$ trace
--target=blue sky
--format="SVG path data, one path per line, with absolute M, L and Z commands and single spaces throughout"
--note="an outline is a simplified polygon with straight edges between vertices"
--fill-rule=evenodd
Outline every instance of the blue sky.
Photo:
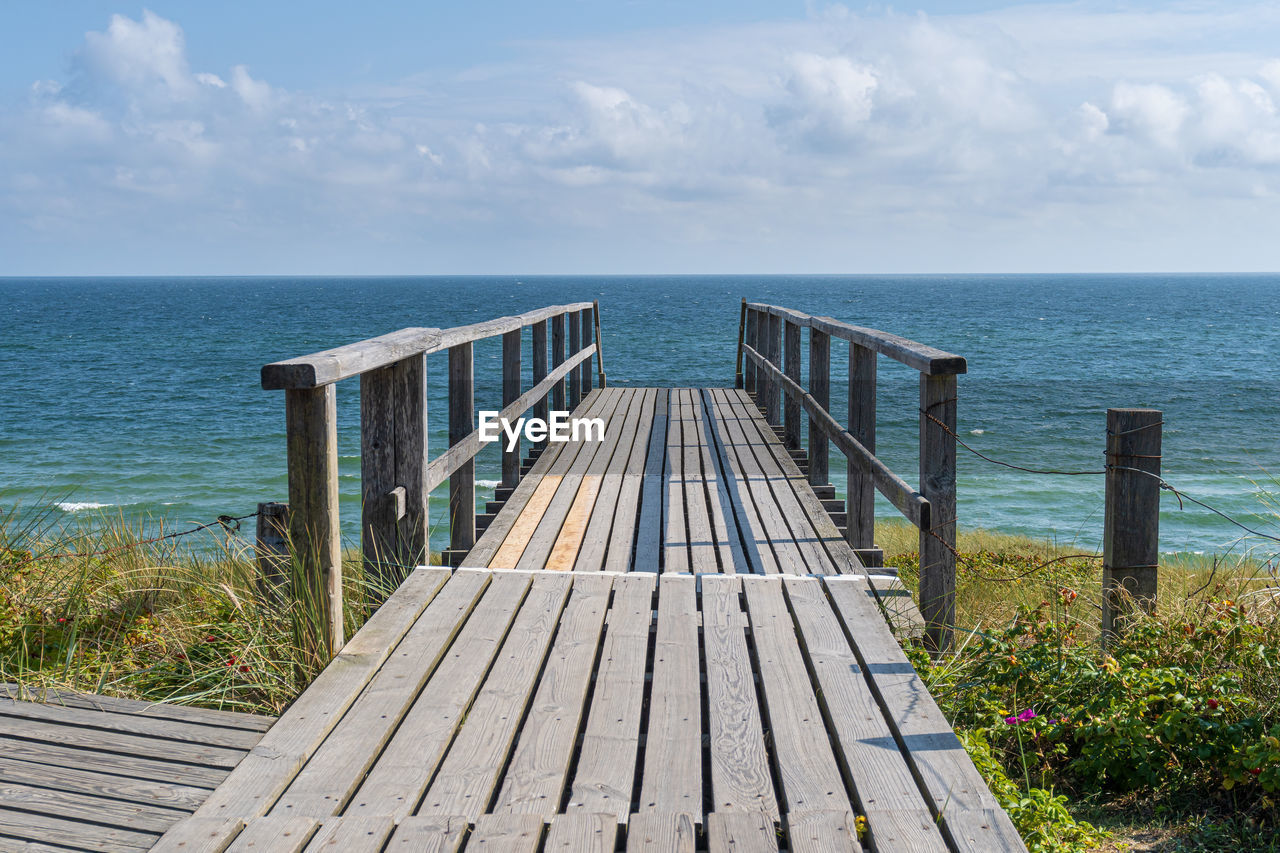
M 0 4 L 0 274 L 286 274 L 1161 271 L 1280 270 L 1280 7 L 1273 3 L 940 3 L 868 6 L 786 2 L 640 2 L 291 4 L 163 2 Z

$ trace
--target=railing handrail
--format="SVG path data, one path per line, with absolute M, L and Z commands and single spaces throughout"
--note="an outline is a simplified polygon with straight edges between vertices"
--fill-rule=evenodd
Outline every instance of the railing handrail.
M 909 366 L 928 375 L 947 375 L 967 373 L 967 362 L 964 357 L 887 332 L 853 325 L 827 316 L 815 316 L 780 306 L 763 303 L 746 303 L 747 309 L 777 316 L 800 326 L 818 330 L 831 336 L 861 345 Z
M 593 302 L 579 302 L 563 305 L 549 306 L 521 314 L 501 317 L 478 323 L 444 329 L 412 327 L 335 348 L 265 365 L 261 371 L 261 383 L 264 390 L 275 390 L 320 387 L 388 365 L 417 354 L 429 354 L 446 350 L 454 346 L 516 331 L 561 314 L 593 308 Z

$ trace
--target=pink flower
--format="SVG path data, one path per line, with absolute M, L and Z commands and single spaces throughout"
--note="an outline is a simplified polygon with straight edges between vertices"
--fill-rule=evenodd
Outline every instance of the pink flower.
M 1037 717 L 1036 712 L 1031 708 L 1027 708 L 1015 716 L 1006 717 L 1005 722 L 1009 725 L 1016 725 L 1020 723 L 1026 722 Z

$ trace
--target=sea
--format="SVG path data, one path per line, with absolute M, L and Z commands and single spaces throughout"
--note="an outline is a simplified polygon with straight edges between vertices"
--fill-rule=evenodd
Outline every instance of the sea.
M 959 379 L 958 434 L 974 451 L 1010 465 L 1039 470 L 1090 471 L 1103 466 L 1107 407 L 1151 407 L 1164 411 L 1163 474 L 1175 488 L 1218 511 L 1163 493 L 1160 545 L 1168 553 L 1275 556 L 1280 538 L 1280 275 L 818 275 L 129 278 L 0 278 L 0 522 L 12 532 L 37 515 L 46 525 L 91 526 L 122 517 L 148 530 L 169 531 L 254 511 L 258 502 L 287 499 L 283 392 L 261 390 L 260 366 L 412 326 L 448 327 L 571 301 L 600 300 L 604 367 L 611 386 L 732 386 L 741 298 L 769 302 L 898 334 L 967 357 L 969 371 Z M 961 447 L 958 462 L 959 525 L 1019 533 L 1090 551 L 1099 546 L 1103 520 L 1103 477 L 1033 474 L 989 462 Z M 918 479 L 918 373 L 883 357 L 879 358 L 878 455 L 911 483 Z M 343 535 L 359 542 L 359 382 L 338 384 Z M 431 455 L 446 448 L 446 358 L 428 357 Z M 476 345 L 477 407 L 500 409 L 500 342 Z M 496 446 L 478 459 L 479 499 L 490 497 L 500 471 Z M 847 362 L 837 341 L 832 356 L 833 411 L 844 411 Z M 432 497 L 433 545 L 443 547 L 448 535 L 444 489 Z M 845 487 L 839 458 L 831 466 L 838 491 Z M 877 517 L 898 517 L 883 501 Z

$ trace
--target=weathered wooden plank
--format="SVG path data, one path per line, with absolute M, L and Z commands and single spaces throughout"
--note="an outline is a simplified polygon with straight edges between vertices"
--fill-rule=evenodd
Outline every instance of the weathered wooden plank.
M 708 848 L 711 853 L 770 853 L 779 849 L 772 819 L 762 813 L 745 811 L 713 812 L 707 815 L 707 830 Z
M 611 814 L 623 819 L 630 812 L 644 694 L 649 635 L 653 611 L 652 600 L 656 579 L 651 573 L 621 575 L 616 579 L 604 642 L 599 661 L 595 687 L 583 737 L 567 810 Z
M 572 579 L 569 575 L 537 575 L 482 688 L 468 712 L 417 812 L 423 813 L 461 815 L 473 820 L 486 811 L 507 761 L 520 723 L 528 706 L 570 593 Z M 589 612 L 601 603 L 585 600 L 581 608 Z M 576 620 L 579 611 L 569 616 Z
M 625 389 L 627 404 L 621 424 L 617 416 L 608 424 L 607 433 L 616 445 L 603 472 L 599 490 L 573 566 L 575 571 L 597 571 L 606 568 L 606 562 L 611 551 L 625 552 L 629 556 L 634 533 L 635 510 L 633 504 L 629 524 L 625 522 L 615 528 L 615 518 L 619 513 L 619 500 L 626 484 L 626 471 L 635 452 L 636 439 L 646 415 L 652 416 L 650 400 L 654 389 Z M 637 501 L 639 481 L 638 476 L 633 478 Z M 626 560 L 620 560 L 620 571 L 626 571 Z
M 375 613 L 335 659 L 295 701 L 275 725 L 195 814 L 199 817 L 253 817 L 264 814 L 345 713 L 386 658 L 450 576 L 448 569 L 418 568 Z
M 522 336 L 521 330 L 514 330 L 503 335 L 503 369 L 502 404 L 504 409 L 516 401 L 521 395 L 521 358 Z M 521 448 L 522 438 L 518 436 L 514 447 L 509 448 L 507 440 L 502 442 L 502 469 L 501 481 L 504 486 L 514 488 L 520 478 Z
M 406 328 L 388 334 L 325 351 L 266 365 L 261 369 L 261 386 L 266 390 L 314 388 L 386 366 L 421 353 L 438 342 L 440 330 L 433 328 Z
M 664 479 L 668 428 L 668 417 L 670 393 L 668 389 L 658 389 L 654 402 L 655 412 L 650 431 L 649 445 L 646 453 L 640 493 L 640 506 L 637 524 L 634 555 L 632 555 L 631 570 L 658 572 L 663 546 L 663 506 L 665 499 Z
M 474 428 L 474 361 L 471 343 L 464 343 L 449 349 L 449 381 L 448 385 L 449 441 L 451 447 L 464 439 Z M 473 457 L 464 462 L 451 474 L 449 483 L 450 550 L 466 553 L 475 543 L 475 465 Z
M 83 763 L 73 767 L 34 763 L 13 758 L 0 744 L 0 783 L 17 783 L 30 784 L 67 793 L 109 798 L 136 803 L 166 807 L 192 813 L 209 794 L 208 789 L 187 785 L 145 780 L 116 775 L 97 768 L 91 759 L 82 759 Z
M 332 385 L 314 389 L 285 391 L 291 541 L 295 557 L 302 565 L 303 582 L 294 595 L 303 601 L 303 612 L 312 615 L 313 624 L 308 626 L 307 641 L 314 644 L 309 653 L 326 662 L 343 646 L 342 564 L 339 520 L 336 393 Z
M 565 347 L 566 342 L 565 333 L 566 314 L 562 312 L 550 317 L 552 335 L 551 358 L 553 370 L 563 364 L 566 356 Z M 559 380 L 553 388 L 551 398 L 551 410 L 566 410 L 566 391 L 564 382 Z
M 734 559 L 735 572 L 763 573 L 769 571 L 776 573 L 777 566 L 755 506 L 747 481 L 741 477 L 742 470 L 727 423 L 722 418 L 723 396 L 713 389 L 702 389 L 702 396 L 706 414 L 705 429 L 720 473 L 721 493 L 726 526 L 732 524 L 731 554 Z
M 823 409 L 830 410 L 830 337 L 824 332 L 811 329 L 809 352 L 809 393 Z M 808 422 L 809 482 L 815 486 L 826 485 L 829 480 L 829 444 L 825 433 L 811 417 Z
M 848 392 L 848 430 L 855 440 L 873 456 L 876 451 L 876 403 L 877 357 L 875 352 L 851 341 L 849 345 Z M 847 540 L 853 548 L 874 548 L 875 484 L 869 472 L 850 458 L 847 462 Z
M 81 726 L 65 725 L 50 721 L 0 715 L 0 735 L 32 742 L 57 744 L 129 755 L 153 755 L 156 750 L 154 742 L 149 736 L 99 730 Z M 165 758 L 172 761 L 228 770 L 236 766 L 246 750 L 177 741 L 164 741 Z
M 730 480 L 726 473 L 709 422 L 712 416 L 707 404 L 704 390 L 695 391 L 691 407 L 706 491 L 712 532 L 716 547 L 720 572 L 728 574 L 749 570 L 737 526 Z
M 1151 613 L 1156 607 L 1159 554 L 1160 479 L 1163 414 L 1155 409 L 1109 408 L 1107 412 L 1106 466 L 1104 507 L 1102 632 L 1104 643 L 1113 642 L 1125 629 L 1134 608 Z
M 738 344 L 737 351 L 735 377 L 735 388 L 745 388 L 745 383 L 743 368 L 742 346 L 744 342 L 746 330 L 747 318 L 747 303 L 744 296 L 741 301 L 739 324 Z
M 627 853 L 695 853 L 697 837 L 694 816 L 688 813 L 675 814 L 655 812 L 633 814 L 628 821 L 627 840 Z
M 680 411 L 682 434 L 682 467 L 689 546 L 689 565 L 692 572 L 720 572 L 718 549 L 719 542 L 713 529 L 709 504 L 710 497 L 707 473 L 703 469 L 703 433 L 695 411 L 701 408 L 700 394 L 691 389 L 682 389 L 680 393 Z
M 761 578 L 743 578 L 743 584 L 773 747 L 786 811 L 845 810 L 851 805 L 800 650 L 795 635 L 795 626 L 785 604 L 781 585 Z
M 687 522 L 684 501 L 684 471 L 682 401 L 681 389 L 672 389 L 669 397 L 666 445 L 667 449 L 664 476 L 664 490 L 663 507 L 664 529 L 662 555 L 662 572 L 686 573 L 690 571 L 690 563 Z
M 534 815 L 512 814 L 484 814 L 477 819 L 467 846 L 467 850 L 480 850 L 489 853 L 534 853 L 539 849 L 544 827 L 543 819 Z
M 851 810 L 838 811 L 793 812 L 787 815 L 787 836 L 791 853 L 834 853 L 841 850 L 850 853 L 861 853 L 863 848 L 858 839 L 855 817 Z M 920 848 L 904 844 L 892 844 L 878 848 L 885 851 L 916 851 Z
M 925 620 L 925 641 L 934 649 L 949 648 L 955 619 L 956 525 L 956 442 L 957 381 L 954 375 L 920 377 L 919 456 L 920 489 L 930 505 L 929 519 L 920 525 L 919 549 L 920 563 L 918 594 L 921 612 Z
M 31 689 L 15 684 L 0 684 L 0 695 L 11 699 L 123 714 L 196 723 L 223 728 L 246 729 L 261 732 L 266 730 L 276 721 L 274 717 L 155 702 L 147 702 L 116 697 L 67 691 L 49 687 Z
M 763 813 L 771 822 L 779 819 L 752 667 L 745 635 L 747 621 L 740 604 L 741 581 L 735 578 L 705 576 L 701 579 L 706 688 L 710 712 L 708 724 L 712 797 L 715 811 L 742 811 Z
M 599 385 L 600 389 L 606 387 L 606 372 L 603 365 L 602 350 L 601 317 L 598 299 L 592 302 L 595 332 L 597 369 Z
M 741 356 L 742 346 L 748 346 L 754 349 L 760 349 L 758 332 L 760 313 L 747 304 L 744 308 L 746 320 L 744 339 L 739 343 L 739 360 L 743 361 L 744 383 L 742 387 L 750 393 L 755 393 L 757 389 L 757 372 L 754 362 Z
M 701 734 L 701 697 L 695 578 L 664 574 L 659 583 L 658 614 L 646 744 L 639 811 L 702 814 Z
M 460 570 L 432 600 L 344 717 L 341 725 L 332 732 L 294 779 L 273 808 L 274 813 L 324 817 L 338 813 L 355 790 L 408 709 L 479 602 L 491 579 L 490 573 Z
M 159 835 L 186 815 L 186 811 L 159 805 L 124 801 L 107 797 L 68 792 L 35 785 L 15 782 L 2 782 L 0 786 L 0 800 L 6 807 L 63 818 Z
M 200 744 L 246 751 L 259 741 L 262 733 L 243 729 L 225 729 L 194 723 L 61 706 L 53 706 L 0 697 L 0 717 L 7 717 L 43 721 L 78 729 L 89 729 L 95 732 L 116 732 L 139 735 L 191 744 Z
M 245 819 L 238 817 L 225 817 L 207 818 L 197 817 L 180 822 L 163 836 L 150 848 L 153 853 L 223 853 L 246 824 Z
M 916 810 L 892 808 L 888 809 L 871 809 L 866 812 L 868 843 L 874 850 L 905 850 L 916 851 L 949 850 L 953 848 L 942 843 L 939 825 L 927 809 Z
M 840 621 L 831 608 L 819 579 L 785 580 L 785 590 L 800 636 L 803 650 L 819 687 L 819 696 L 829 728 L 839 748 L 844 774 L 850 779 L 863 810 L 881 813 L 901 811 L 907 816 L 893 821 L 896 843 L 906 850 L 943 851 L 946 847 L 883 712 L 871 690 L 862 666 L 849 644 Z M 860 625 L 859 632 L 884 631 L 883 621 Z
M 254 850 L 266 853 L 298 853 L 307 845 L 318 826 L 318 821 L 311 817 L 295 816 L 268 816 L 257 818 L 249 822 L 227 849 L 227 853 L 249 853 Z
M 412 851 L 412 853 L 451 853 L 460 849 L 465 839 L 469 825 L 467 819 L 456 816 L 410 816 L 401 820 L 385 850 L 390 851 Z
M 345 808 L 344 815 L 371 816 L 391 814 L 399 818 L 413 812 L 458 729 L 508 631 L 533 578 L 523 573 L 495 573 L 483 597 L 388 743 Z
M 548 358 L 547 323 L 545 319 L 531 325 L 532 373 L 533 388 L 537 388 L 548 376 Z M 533 416 L 544 422 L 548 421 L 549 411 L 548 392 L 541 392 L 533 408 Z M 546 443 L 539 441 L 539 446 Z
M 582 329 L 577 311 L 566 314 L 566 321 L 568 325 L 569 345 L 569 355 L 578 353 L 582 348 L 583 344 L 581 335 Z M 576 409 L 581 400 L 583 392 L 582 380 L 580 371 L 574 371 L 569 375 L 568 382 L 569 387 L 568 406 L 569 410 Z
M 141 757 L 134 755 L 0 736 L 0 751 L 10 759 L 19 760 L 41 766 L 91 766 L 101 771 L 136 780 L 183 784 L 211 790 L 227 776 L 228 770 Z
M 767 320 L 764 356 L 774 370 L 765 371 L 766 381 L 764 398 L 768 423 L 772 426 L 782 426 L 782 408 L 783 394 L 777 378 L 782 366 L 783 346 L 782 318 L 775 314 L 770 314 Z
M 75 850 L 101 851 L 108 853 L 149 850 L 156 839 L 156 834 L 113 827 L 101 826 L 88 827 L 80 820 L 10 809 L 4 802 L 0 807 L 0 845 L 10 838 L 61 846 Z
M 593 307 L 583 308 L 579 313 L 581 328 L 581 346 L 586 347 L 592 345 L 594 329 L 593 314 Z M 593 380 L 590 362 L 585 362 L 580 368 L 583 393 L 589 393 L 592 389 Z
M 783 370 L 788 379 L 798 386 L 801 380 L 801 339 L 800 326 L 790 322 L 784 322 L 784 353 Z M 784 442 L 788 449 L 800 449 L 802 445 L 801 425 L 800 421 L 801 409 L 799 401 L 790 395 L 784 395 Z
M 1022 850 L 1021 844 L 1010 846 L 1009 838 L 1018 839 L 1017 833 L 989 790 L 930 694 L 893 637 L 882 627 L 883 620 L 867 593 L 866 581 L 849 578 L 822 578 L 833 606 L 882 711 L 933 814 L 944 814 L 944 833 L 950 820 L 966 814 L 996 812 L 974 844 L 960 844 L 957 850 Z M 953 846 L 957 841 L 956 833 L 948 833 Z
M 537 686 L 537 690 L 493 810 L 537 814 L 548 818 L 559 812 L 586 698 L 608 607 L 613 580 L 610 576 L 586 574 L 574 576 L 571 597 L 556 628 L 555 641 Z
M 552 819 L 548 836 L 543 848 L 544 853 L 552 851 L 570 851 L 578 853 L 613 853 L 617 840 L 619 825 L 616 817 L 611 814 L 591 814 L 584 812 L 555 815 Z
M 366 817 L 327 818 L 305 848 L 306 853 L 381 853 L 386 841 L 395 828 L 395 823 L 390 816 Z

